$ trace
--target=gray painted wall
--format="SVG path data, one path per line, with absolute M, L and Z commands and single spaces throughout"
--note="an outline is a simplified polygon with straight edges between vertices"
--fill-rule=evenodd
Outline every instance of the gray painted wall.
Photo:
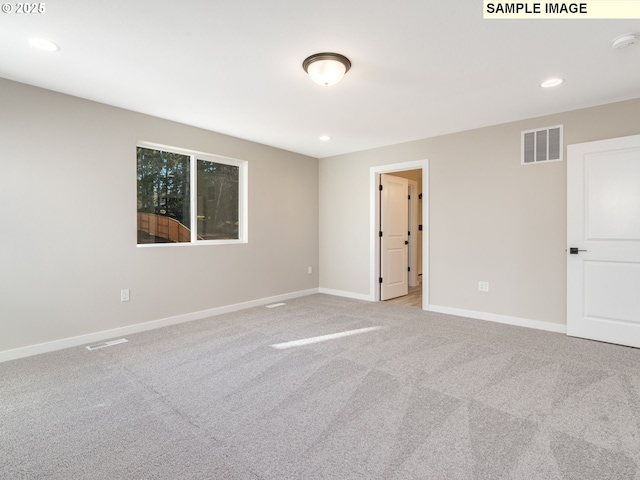
M 318 160 L 258 144 L 9 81 L 0 79 L 0 219 L 0 351 L 67 338 L 318 287 Z M 249 244 L 237 245 L 136 248 L 136 142 L 147 141 L 246 160 L 249 164 Z M 131 290 L 131 302 L 120 303 L 120 289 Z M 314 275 L 307 275 L 307 266 L 313 266 Z
M 212 132 L 0 79 L 0 204 L 2 208 L 0 234 L 0 352 L 32 345 L 319 287 L 360 295 L 369 295 L 369 167 L 429 158 L 430 304 L 564 324 L 565 320 L 566 162 L 520 167 L 520 131 L 564 123 L 565 145 L 640 133 L 640 99 L 318 160 Z M 136 171 L 135 148 L 137 141 L 150 141 L 249 161 L 249 243 L 245 245 L 136 248 Z M 119 294 L 122 287 L 131 289 L 131 302 L 121 303 Z M 477 281 L 490 281 L 490 293 L 477 292 Z M 307 275 L 307 266 L 313 266 L 314 275 Z
M 628 101 L 369 150 L 320 160 L 320 287 L 358 295 L 370 295 L 369 257 L 370 167 L 426 159 L 430 161 L 429 186 L 430 250 L 430 304 L 438 306 L 562 324 L 566 323 L 566 148 L 564 162 L 524 166 L 520 165 L 520 131 L 564 124 L 564 145 L 640 133 L 640 99 Z M 489 281 L 489 293 L 478 292 L 478 281 Z

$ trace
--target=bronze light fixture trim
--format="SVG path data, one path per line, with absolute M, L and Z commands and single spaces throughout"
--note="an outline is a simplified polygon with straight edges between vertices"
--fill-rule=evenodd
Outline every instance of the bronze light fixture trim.
M 327 52 L 313 54 L 304 60 L 302 65 L 304 70 L 311 78 L 315 82 L 323 86 L 329 86 L 339 82 L 342 78 L 351 68 L 351 63 L 349 59 L 343 55 L 337 53 Z

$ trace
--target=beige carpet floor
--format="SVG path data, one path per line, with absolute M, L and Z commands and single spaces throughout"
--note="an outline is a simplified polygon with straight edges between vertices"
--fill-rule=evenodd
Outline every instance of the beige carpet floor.
M 92 351 L 79 347 L 0 364 L 0 479 L 344 479 L 513 479 L 640 480 L 640 350 L 577 339 L 552 333 L 449 316 L 391 304 L 362 302 L 322 294 L 292 300 L 277 308 L 256 308 L 130 336 L 127 343 Z M 341 338 L 284 349 L 274 349 L 273 344 L 374 327 L 381 327 Z

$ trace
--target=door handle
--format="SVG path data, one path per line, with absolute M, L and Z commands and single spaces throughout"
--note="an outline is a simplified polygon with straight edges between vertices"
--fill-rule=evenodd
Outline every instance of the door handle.
M 405 241 L 404 244 L 407 245 L 410 243 L 407 241 Z
M 588 250 L 584 250 L 577 248 L 579 247 L 570 247 L 569 252 L 571 254 L 579 254 L 579 252 L 585 252 Z

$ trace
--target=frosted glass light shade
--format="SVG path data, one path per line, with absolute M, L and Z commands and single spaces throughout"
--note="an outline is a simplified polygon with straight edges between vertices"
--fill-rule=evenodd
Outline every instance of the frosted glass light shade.
M 332 60 L 323 60 L 312 63 L 308 68 L 308 74 L 315 83 L 325 86 L 333 85 L 339 82 L 343 77 L 346 72 L 346 68 L 342 63 Z
M 303 67 L 313 81 L 318 84 L 324 86 L 328 86 L 333 85 L 339 82 L 350 68 L 351 64 L 347 58 L 339 54 L 331 53 L 320 53 L 308 57 L 303 63 Z

